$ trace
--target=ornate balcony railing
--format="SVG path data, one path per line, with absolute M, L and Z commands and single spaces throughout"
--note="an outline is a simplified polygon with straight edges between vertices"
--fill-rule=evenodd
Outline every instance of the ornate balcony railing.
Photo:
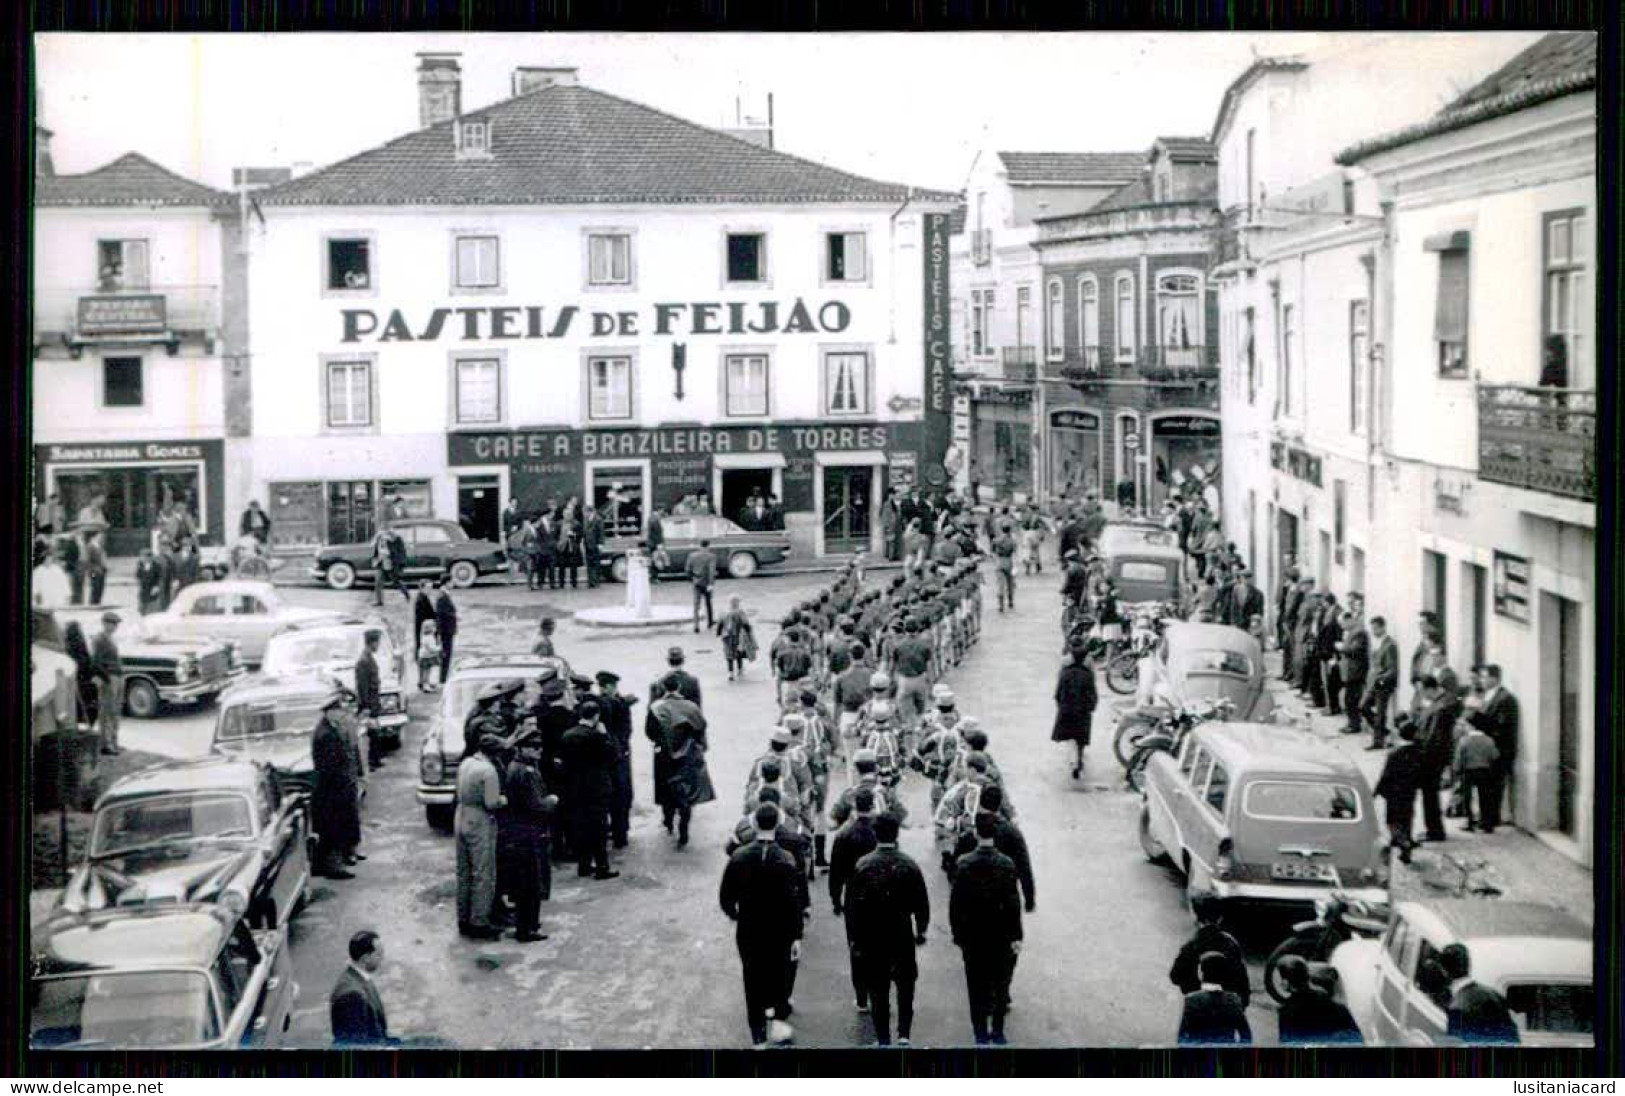
M 1481 384 L 1478 389 L 1479 443 L 1479 477 L 1485 480 L 1594 503 L 1596 499 L 1596 393 L 1591 390 Z
M 1004 380 L 1030 383 L 1036 380 L 1038 364 L 1038 349 L 1033 346 L 1009 346 L 1001 348 L 1001 374 Z
M 1145 380 L 1163 383 L 1192 382 L 1217 379 L 1219 375 L 1219 364 L 1212 360 L 1207 347 L 1201 346 L 1158 346 L 1149 348 L 1148 360 L 1141 365 L 1140 374 Z

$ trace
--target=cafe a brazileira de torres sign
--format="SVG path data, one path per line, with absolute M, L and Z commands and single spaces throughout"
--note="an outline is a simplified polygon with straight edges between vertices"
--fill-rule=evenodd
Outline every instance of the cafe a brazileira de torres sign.
M 511 305 L 439 307 L 419 310 L 350 308 L 340 309 L 343 343 L 431 342 L 441 340 L 481 341 L 662 336 L 679 337 L 711 335 L 834 334 L 846 331 L 851 324 L 851 309 L 840 300 L 810 301 L 798 297 L 791 301 L 659 302 L 634 310 L 594 310 L 575 305 Z

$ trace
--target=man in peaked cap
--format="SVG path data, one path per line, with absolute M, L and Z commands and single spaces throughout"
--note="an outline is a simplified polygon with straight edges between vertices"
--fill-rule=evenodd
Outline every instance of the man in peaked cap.
M 596 698 L 586 697 L 576 708 L 577 724 L 563 736 L 561 744 L 565 765 L 568 815 L 578 862 L 578 875 L 605 881 L 621 874 L 611 869 L 607 847 L 606 823 L 613 794 L 613 772 L 616 762 L 614 743 L 600 721 L 600 704 Z
M 667 660 L 669 669 L 662 682 L 676 680 L 677 685 L 676 691 L 696 706 L 703 708 L 700 683 L 697 678 L 683 669 L 686 658 L 683 648 L 674 645 L 668 651 Z M 667 692 L 674 691 L 668 686 Z
M 359 792 L 362 773 L 358 749 L 346 725 L 349 696 L 343 689 L 334 687 L 322 701 L 322 715 L 312 735 L 311 751 L 315 782 L 310 801 L 312 829 L 318 840 L 318 861 L 313 873 L 335 879 L 350 879 L 355 877 L 345 865 L 357 858 L 355 851 L 361 840 Z
M 612 777 L 614 791 L 610 809 L 610 826 L 612 846 L 621 850 L 627 846 L 630 813 L 634 800 L 634 788 L 632 764 L 632 708 L 638 698 L 621 695 L 618 690 L 619 675 L 605 669 L 594 675 L 599 688 L 596 698 L 600 706 L 602 721 L 616 748 L 617 761 Z

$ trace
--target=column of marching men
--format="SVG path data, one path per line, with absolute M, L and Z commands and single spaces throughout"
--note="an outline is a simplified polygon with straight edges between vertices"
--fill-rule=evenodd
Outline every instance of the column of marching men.
M 857 564 L 847 565 L 835 582 L 786 616 L 770 651 L 780 710 L 761 755 L 749 767 L 741 817 L 729 840 L 720 891 L 720 907 L 735 922 L 751 1041 L 759 1048 L 791 1041 L 794 985 L 820 873 L 825 876 L 832 915 L 843 918 L 856 1010 L 872 1017 L 876 1044 L 910 1044 L 918 947 L 924 943 L 931 916 L 924 872 L 898 845 L 899 832 L 910 823 L 902 788 L 912 778 L 928 781 L 939 867 L 951 878 L 950 928 L 963 959 L 975 1042 L 1003 1044 L 1009 988 L 1022 938 L 1022 912 L 1034 910 L 1035 890 L 1026 843 L 1014 820 L 1016 811 L 978 720 L 961 713 L 945 678 L 979 639 L 982 598 L 974 539 L 966 538 L 971 554 L 951 562 L 930 561 L 881 587 L 865 587 Z M 832 774 L 846 785 L 831 796 Z

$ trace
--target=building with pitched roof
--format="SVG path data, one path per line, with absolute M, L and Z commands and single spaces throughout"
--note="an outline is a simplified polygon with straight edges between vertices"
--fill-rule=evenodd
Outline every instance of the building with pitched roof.
M 58 174 L 52 162 L 50 130 L 37 127 L 34 179 L 32 428 L 35 490 L 42 496 L 57 492 L 69 517 L 97 496 L 104 497 L 108 552 L 126 556 L 147 545 L 159 510 L 171 500 L 186 507 L 202 533 L 218 544 L 224 533 L 223 288 L 238 264 L 233 196 L 197 183 L 133 151 L 84 174 Z
M 957 196 L 861 177 L 729 135 L 580 84 L 574 69 L 519 69 L 509 98 L 479 109 L 463 109 L 459 58 L 426 53 L 419 60 L 420 129 L 257 194 L 249 241 L 252 368 L 233 378 L 231 402 L 251 409 L 251 435 L 234 444 L 232 498 L 267 497 L 278 548 L 367 539 L 386 500 L 393 512 L 458 517 L 471 535 L 498 537 L 498 514 L 510 498 L 528 513 L 573 498 L 602 507 L 615 495 L 627 532 L 688 496 L 704 494 L 723 516 L 739 515 L 752 491 L 778 496 L 797 553 L 880 549 L 879 501 L 890 486 L 943 483 L 950 394 L 947 218 Z

